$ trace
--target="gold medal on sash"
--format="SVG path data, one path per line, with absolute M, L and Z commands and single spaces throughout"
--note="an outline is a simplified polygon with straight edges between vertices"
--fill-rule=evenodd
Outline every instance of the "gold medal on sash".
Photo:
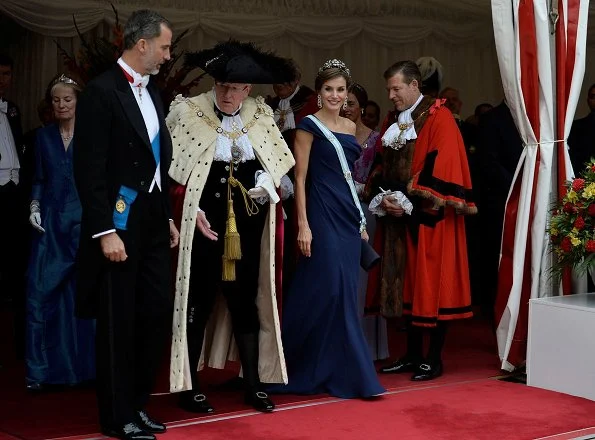
M 124 200 L 121 198 L 116 201 L 116 203 L 115 208 L 118 213 L 122 213 L 124 212 L 126 208 L 126 204 Z

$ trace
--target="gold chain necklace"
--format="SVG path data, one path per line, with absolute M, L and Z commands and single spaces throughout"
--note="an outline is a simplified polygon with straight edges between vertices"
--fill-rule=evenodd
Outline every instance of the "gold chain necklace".
M 407 141 L 404 137 L 407 130 L 413 126 L 417 120 L 428 112 L 430 108 L 428 108 L 417 116 L 412 122 L 404 123 L 397 123 L 398 127 L 400 131 L 396 139 L 395 139 L 387 145 L 394 150 L 399 150 L 404 147 Z
M 236 128 L 232 131 L 224 130 L 221 125 L 216 123 L 201 110 L 199 106 L 194 103 L 187 98 L 185 100 L 190 107 L 195 111 L 197 116 L 202 119 L 219 134 L 223 135 L 232 141 L 231 154 L 233 163 L 238 164 L 242 159 L 243 154 L 242 149 L 238 146 L 236 142 L 238 138 L 248 133 L 248 132 L 257 122 L 260 116 L 264 112 L 259 108 L 257 108 L 256 112 L 251 120 L 240 129 Z

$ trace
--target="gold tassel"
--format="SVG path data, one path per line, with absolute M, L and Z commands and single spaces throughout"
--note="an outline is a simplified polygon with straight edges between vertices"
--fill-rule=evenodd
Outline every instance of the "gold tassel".
M 226 231 L 224 237 L 224 258 L 230 260 L 240 260 L 242 256 L 241 251 L 241 247 L 240 236 L 237 228 L 235 214 L 233 208 L 233 200 L 228 200 L 228 217 L 226 223 Z
M 222 280 L 225 281 L 235 281 L 236 279 L 235 266 L 235 260 L 230 260 L 224 257 L 222 259 Z

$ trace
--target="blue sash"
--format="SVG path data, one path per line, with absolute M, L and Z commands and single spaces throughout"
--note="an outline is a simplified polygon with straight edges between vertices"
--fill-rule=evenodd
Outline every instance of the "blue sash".
M 123 230 L 127 230 L 127 223 L 132 203 L 135 201 L 138 195 L 138 191 L 129 187 L 123 185 L 120 187 L 113 214 L 113 221 L 115 229 Z M 160 136 L 158 131 L 151 144 L 152 151 L 157 165 L 160 163 Z

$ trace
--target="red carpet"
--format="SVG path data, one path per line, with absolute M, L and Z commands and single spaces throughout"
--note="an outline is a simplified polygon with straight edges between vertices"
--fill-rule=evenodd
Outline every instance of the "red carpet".
M 280 410 L 272 415 L 256 415 L 242 404 L 240 392 L 217 390 L 215 385 L 235 376 L 234 371 L 207 370 L 202 380 L 211 386 L 205 389 L 218 412 L 214 416 L 198 418 L 177 408 L 175 395 L 159 395 L 152 398 L 148 410 L 157 418 L 167 422 L 171 429 L 164 438 L 183 438 L 197 435 L 201 438 L 230 438 L 240 432 L 244 440 L 249 440 L 263 437 L 294 440 L 339 438 L 344 439 L 428 438 L 449 439 L 527 439 L 595 426 L 595 403 L 487 378 L 500 374 L 493 335 L 488 324 L 481 320 L 470 320 L 453 325 L 448 336 L 444 359 L 445 375 L 431 383 L 413 384 L 406 375 L 381 376 L 382 383 L 392 393 L 375 401 L 341 401 L 325 396 L 274 396 Z M 0 440 L 36 440 L 72 436 L 79 438 L 97 437 L 96 406 L 93 389 L 72 389 L 33 395 L 24 391 L 24 368 L 21 362 L 5 362 L 0 372 Z M 391 352 L 395 357 L 403 353 L 404 333 L 390 332 L 397 335 L 391 342 Z M 305 403 L 317 404 L 311 407 L 292 409 Z M 165 390 L 165 373 L 158 388 Z
M 33 395 L 26 392 L 24 386 L 24 367 L 22 362 L 17 362 L 0 369 L 0 387 L 3 391 L 0 403 L 0 433 L 4 433 L 27 440 L 38 440 L 58 437 L 88 435 L 98 432 L 95 397 L 92 388 L 51 392 Z M 445 375 L 436 380 L 436 384 L 450 383 L 465 380 L 482 379 L 499 374 L 494 338 L 488 325 L 480 320 L 469 320 L 453 325 L 445 349 Z M 176 395 L 162 395 L 152 398 L 148 410 L 157 418 L 166 422 L 184 420 L 195 416 L 176 407 Z M 240 411 L 246 411 L 247 407 L 243 404 L 240 392 L 214 390 L 207 388 L 209 399 L 216 409 L 219 416 Z M 224 371 L 208 370 L 203 376 L 203 382 L 209 384 L 218 384 L 234 376 L 234 371 Z M 406 376 L 381 376 L 382 383 L 388 389 L 396 389 L 413 386 Z M 279 405 L 321 398 L 326 396 L 275 396 L 275 402 Z M 400 355 L 404 345 L 404 334 L 392 330 L 391 351 L 396 356 Z M 161 392 L 167 389 L 167 373 L 165 369 L 158 387 Z
M 398 391 L 373 401 L 349 400 L 277 412 L 271 415 L 250 416 L 195 425 L 171 424 L 166 439 L 177 440 L 198 438 L 206 440 L 239 437 L 245 440 L 268 438 L 279 440 L 295 440 L 318 439 L 334 440 L 389 439 L 437 439 L 441 440 L 484 439 L 528 440 L 589 427 L 595 424 L 595 402 L 512 383 L 489 379 L 466 383 L 446 385 L 429 385 L 424 389 L 418 388 Z

